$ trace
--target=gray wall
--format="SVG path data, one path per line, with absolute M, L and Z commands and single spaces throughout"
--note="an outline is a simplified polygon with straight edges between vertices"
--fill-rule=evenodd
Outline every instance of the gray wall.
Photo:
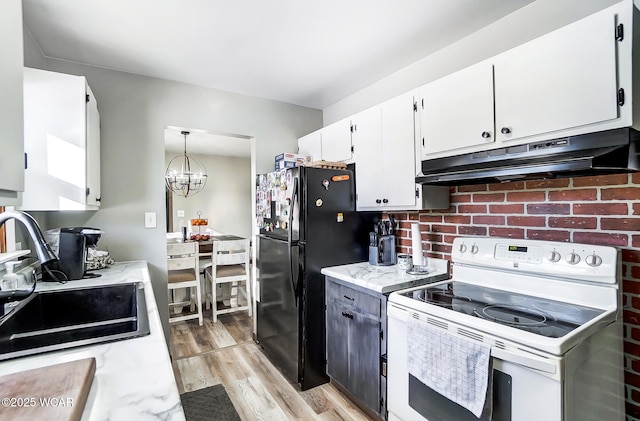
M 523 43 L 619 2 L 620 0 L 538 0 L 457 42 L 422 59 L 324 109 L 324 125 L 327 125 L 416 88 L 427 83 L 508 50 Z
M 254 152 L 251 167 L 252 176 L 258 172 L 266 172 L 272 170 L 274 156 L 284 151 L 297 151 L 297 137 L 318 129 L 322 124 L 322 111 L 218 90 L 49 59 L 41 60 L 33 50 L 35 43 L 25 42 L 25 66 L 85 76 L 96 97 L 101 117 L 101 171 L 102 205 L 100 210 L 91 212 L 42 212 L 33 214 L 45 229 L 62 226 L 91 226 L 101 228 L 106 232 L 99 245 L 108 248 L 115 261 L 144 260 L 148 262 L 155 293 L 166 335 L 168 331 L 167 291 L 165 238 L 164 131 L 167 126 L 192 127 L 215 132 L 236 133 L 254 137 Z M 144 229 L 144 212 L 158 212 L 158 229 Z
M 203 164 L 207 171 L 208 179 L 204 189 L 196 194 L 187 198 L 177 195 L 173 195 L 173 216 L 174 232 L 181 232 L 180 227 L 188 226 L 189 220 L 198 217 L 197 212 L 202 211 L 201 216 L 209 221 L 207 228 L 227 234 L 231 234 L 249 238 L 252 233 L 252 191 L 250 159 L 237 157 L 214 155 L 189 154 Z M 172 158 L 182 154 L 174 152 L 166 152 L 165 159 L 167 165 Z M 184 217 L 177 217 L 177 210 L 184 210 Z

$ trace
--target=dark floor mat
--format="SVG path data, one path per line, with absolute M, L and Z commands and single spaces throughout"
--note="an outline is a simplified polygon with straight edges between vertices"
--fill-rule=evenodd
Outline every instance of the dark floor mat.
M 187 421 L 208 421 L 212 420 L 219 421 L 242 421 L 226 392 L 222 384 L 217 385 L 194 391 L 185 393 L 180 395 L 182 404 Z

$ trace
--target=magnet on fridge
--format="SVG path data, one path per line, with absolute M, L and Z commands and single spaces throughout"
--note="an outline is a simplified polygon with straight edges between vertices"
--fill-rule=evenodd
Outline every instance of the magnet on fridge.
M 328 190 L 329 185 L 329 181 L 326 179 L 322 181 L 322 184 L 326 191 L 327 190 Z
M 344 217 L 343 213 L 338 213 L 337 216 L 337 222 L 340 223 L 344 221 Z
M 320 199 L 317 199 L 315 203 L 317 207 L 319 207 L 323 205 L 323 203 L 322 199 L 318 198 Z

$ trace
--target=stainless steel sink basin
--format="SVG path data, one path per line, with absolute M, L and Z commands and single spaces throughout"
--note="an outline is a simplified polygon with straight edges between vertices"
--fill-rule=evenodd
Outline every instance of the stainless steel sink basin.
M 81 346 L 131 338 L 149 334 L 149 325 L 143 283 L 130 283 L 50 291 L 37 292 L 24 300 L 0 321 L 0 361 L 23 356 Z

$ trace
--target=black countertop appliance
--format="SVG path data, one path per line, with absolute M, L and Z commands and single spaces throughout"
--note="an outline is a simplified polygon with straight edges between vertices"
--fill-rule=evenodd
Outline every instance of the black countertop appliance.
M 58 279 L 53 278 L 49 272 L 43 271 L 44 281 L 66 281 L 82 279 L 86 274 L 87 248 L 96 245 L 101 236 L 102 231 L 98 229 L 86 227 L 72 227 L 70 228 L 63 228 L 47 231 L 45 235 L 54 252 L 58 255 L 59 261 L 49 264 L 49 269 Z

